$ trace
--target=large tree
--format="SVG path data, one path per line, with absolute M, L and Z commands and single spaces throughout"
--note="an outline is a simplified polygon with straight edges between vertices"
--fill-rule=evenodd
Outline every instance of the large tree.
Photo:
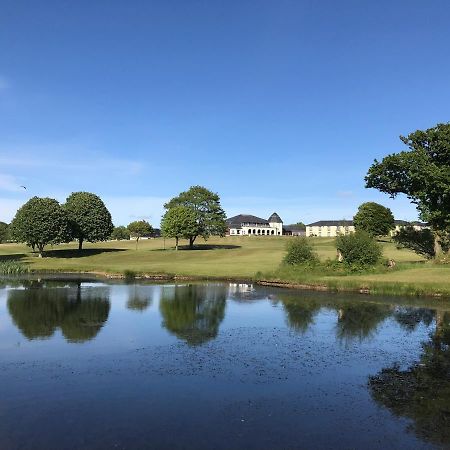
M 9 236 L 9 226 L 8 224 L 4 222 L 0 222 L 0 244 L 3 243 L 8 240 Z
M 450 226 L 450 123 L 437 125 L 424 131 L 418 130 L 405 137 L 400 135 L 401 141 L 408 146 L 408 150 L 386 156 L 381 162 L 375 160 L 365 179 L 367 188 L 375 188 L 395 198 L 399 194 L 405 194 L 418 208 L 421 219 L 428 222 L 435 233 L 436 254 L 440 252 L 439 244 L 440 234 L 449 232 Z
M 195 232 L 188 236 L 190 249 L 192 248 L 195 241 L 198 236 L 202 236 L 206 240 L 209 236 L 214 235 L 224 236 L 227 228 L 225 220 L 226 218 L 225 213 L 220 204 L 220 198 L 218 194 L 214 193 L 202 186 L 192 186 L 189 190 L 181 193 L 176 197 L 173 198 L 163 206 L 168 210 L 177 206 L 184 206 L 190 209 L 195 213 L 198 226 Z
M 45 198 L 33 197 L 18 210 L 10 226 L 12 238 L 19 242 L 23 242 L 32 247 L 37 247 L 40 257 L 43 257 L 44 247 L 49 244 L 56 244 L 67 240 L 68 236 L 68 223 L 66 213 L 57 200 L 50 198 Z
M 74 192 L 66 200 L 64 207 L 68 215 L 71 231 L 72 238 L 77 239 L 79 243 L 79 250 L 81 250 L 84 241 L 94 242 L 107 240 L 110 236 L 114 228 L 110 213 L 101 199 L 97 195 L 87 192 Z
M 132 236 L 136 238 L 136 250 L 137 248 L 139 239 L 143 236 L 148 236 L 152 234 L 154 230 L 153 231 L 153 227 L 146 221 L 144 220 L 140 220 L 138 221 L 134 221 L 130 223 L 127 227 L 131 235 Z
M 198 234 L 198 226 L 196 214 L 192 209 L 181 205 L 179 206 L 175 206 L 167 210 L 162 219 L 161 224 L 161 232 L 164 237 L 175 238 L 176 243 L 175 247 L 178 251 L 178 243 L 180 238 L 188 239 L 192 236 Z
M 364 230 L 372 236 L 386 236 L 394 227 L 394 217 L 390 209 L 374 202 L 367 202 L 360 205 L 357 212 L 353 218 L 353 222 L 356 230 Z

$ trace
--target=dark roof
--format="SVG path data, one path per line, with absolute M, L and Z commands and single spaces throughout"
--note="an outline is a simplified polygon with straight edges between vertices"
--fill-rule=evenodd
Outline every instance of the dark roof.
M 269 218 L 268 221 L 270 223 L 283 223 L 283 222 L 280 217 L 275 211 Z
M 411 221 L 411 222 L 403 220 L 396 220 L 394 221 L 395 225 L 405 226 L 409 225 L 413 225 L 425 227 L 429 225 L 428 224 L 423 222 L 417 221 Z
M 395 225 L 397 225 L 406 226 L 410 224 L 410 222 L 402 220 L 394 220 Z
M 249 215 L 242 214 L 229 218 L 227 218 L 226 221 L 229 227 L 238 228 L 240 228 L 243 223 L 262 224 L 268 224 L 268 220 L 264 219 L 251 215 Z
M 287 225 L 282 228 L 285 229 L 289 231 L 305 231 L 305 227 L 299 226 L 301 225 L 294 224 L 292 225 Z
M 309 226 L 352 226 L 354 221 L 350 220 L 322 220 L 312 223 L 306 225 Z

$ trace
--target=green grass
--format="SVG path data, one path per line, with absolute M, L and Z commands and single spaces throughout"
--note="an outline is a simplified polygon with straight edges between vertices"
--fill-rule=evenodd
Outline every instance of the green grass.
M 35 271 L 90 272 L 113 274 L 125 274 L 172 275 L 205 278 L 235 278 L 246 279 L 255 278 L 257 273 L 266 274 L 262 278 L 284 281 L 301 284 L 313 284 L 326 285 L 334 289 L 369 289 L 373 292 L 421 295 L 426 294 L 439 294 L 450 295 L 450 266 L 439 266 L 425 260 L 409 250 L 399 250 L 390 242 L 382 243 L 385 258 L 393 258 L 398 264 L 394 270 L 380 270 L 374 273 L 356 274 L 342 276 L 321 271 L 308 272 L 291 269 L 280 269 L 280 264 L 285 253 L 285 246 L 290 237 L 244 237 L 213 238 L 205 242 L 199 239 L 197 249 L 174 251 L 174 241 L 165 240 L 166 251 L 163 238 L 140 241 L 137 251 L 133 241 L 116 241 L 93 244 L 85 243 L 85 250 L 80 254 L 75 243 L 56 246 L 47 248 L 47 257 L 39 258 L 24 245 L 12 244 L 0 244 L 0 261 L 11 260 L 19 261 Z M 335 258 L 334 238 L 310 238 L 321 260 Z

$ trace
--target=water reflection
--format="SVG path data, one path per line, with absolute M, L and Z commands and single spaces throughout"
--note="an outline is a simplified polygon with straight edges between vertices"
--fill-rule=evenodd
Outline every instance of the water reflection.
M 34 282 L 23 283 L 24 289 L 13 289 L 8 292 L 7 301 L 8 310 L 14 323 L 25 337 L 29 339 L 43 339 L 50 338 L 58 327 L 68 342 L 81 343 L 93 339 L 98 333 L 108 318 L 110 307 L 108 287 L 90 287 L 84 290 L 80 282 L 68 284 L 64 282 L 52 283 L 50 287 L 44 283 Z
M 422 323 L 427 326 L 431 325 L 435 317 L 435 312 L 432 310 L 424 308 L 400 307 L 395 308 L 394 316 L 395 320 L 402 326 L 402 328 L 410 332 L 414 331 L 418 325 Z
M 188 285 L 184 286 L 177 285 L 173 286 L 163 286 L 160 304 L 160 310 L 163 320 L 163 326 L 169 331 L 192 346 L 200 345 L 216 337 L 218 332 L 219 326 L 224 319 L 227 294 L 227 290 L 225 285 Z
M 406 417 L 413 420 L 412 427 L 418 436 L 440 446 L 445 445 L 450 445 L 450 312 L 436 311 L 436 330 L 431 336 L 429 341 L 423 344 L 423 351 L 419 362 L 407 370 L 401 370 L 397 367 L 383 369 L 380 373 L 369 379 L 369 386 L 373 397 L 378 403 L 387 408 L 396 415 Z
M 153 301 L 151 288 L 147 286 L 141 286 L 137 284 L 132 284 L 134 285 L 129 285 L 128 299 L 126 305 L 128 309 L 133 310 L 139 312 L 143 312 L 150 307 Z
M 314 322 L 314 318 L 323 306 L 323 303 L 314 298 L 305 298 L 299 299 L 298 296 L 284 295 L 277 297 L 281 300 L 286 314 L 287 323 L 290 328 L 298 332 L 305 333 Z
M 379 326 L 387 317 L 391 315 L 392 311 L 390 305 L 361 302 L 348 302 L 340 305 L 337 310 L 338 314 L 338 318 L 336 328 L 337 337 L 341 340 L 348 342 L 355 340 L 355 339 L 361 342 L 366 339 L 371 339 Z

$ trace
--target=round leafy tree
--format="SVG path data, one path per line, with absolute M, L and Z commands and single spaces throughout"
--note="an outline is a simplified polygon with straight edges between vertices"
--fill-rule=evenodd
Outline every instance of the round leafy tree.
M 386 236 L 394 227 L 394 217 L 390 209 L 374 202 L 367 202 L 360 205 L 356 214 L 353 219 L 353 222 L 356 230 L 360 230 L 365 231 L 372 236 Z
M 175 238 L 176 244 L 176 250 L 178 250 L 178 243 L 180 238 L 189 239 L 189 237 L 198 233 L 198 225 L 195 212 L 191 209 L 185 206 L 179 205 L 181 206 L 175 206 L 167 210 L 162 219 L 161 224 L 161 231 L 163 236 L 166 237 Z
M 148 236 L 152 234 L 153 233 L 153 229 L 152 227 L 147 221 L 143 220 L 138 220 L 140 221 L 134 221 L 129 224 L 127 228 L 131 235 L 132 236 L 136 238 L 136 247 L 137 249 L 138 242 L 141 236 Z
M 68 240 L 68 225 L 66 213 L 57 200 L 50 198 L 33 197 L 18 210 L 10 226 L 12 238 L 19 242 L 23 242 L 30 246 L 39 250 L 39 256 L 42 257 L 45 245 L 59 243 Z
M 198 236 L 202 236 L 205 240 L 212 235 L 224 236 L 227 229 L 225 213 L 220 204 L 220 198 L 218 194 L 214 193 L 202 186 L 192 186 L 189 190 L 181 193 L 176 197 L 172 198 L 169 202 L 164 205 L 165 210 L 169 210 L 176 206 L 184 206 L 191 209 L 195 213 L 197 225 L 195 232 L 188 236 L 190 249 L 192 248 L 195 241 Z
M 111 235 L 114 228 L 112 222 L 111 215 L 102 200 L 96 194 L 85 192 L 74 192 L 66 200 L 64 207 L 68 215 L 72 238 L 77 239 L 79 243 L 79 250 L 81 250 L 84 241 L 94 242 L 107 240 Z
M 382 252 L 381 246 L 367 233 L 363 231 L 358 231 L 348 235 L 341 235 L 336 238 L 336 247 L 343 257 L 343 262 L 349 266 L 360 267 L 375 265 L 381 258 Z
M 114 227 L 114 229 L 112 233 L 111 234 L 111 239 L 116 240 L 129 240 L 130 238 L 130 233 L 127 227 L 123 226 L 116 226 L 118 227 Z

